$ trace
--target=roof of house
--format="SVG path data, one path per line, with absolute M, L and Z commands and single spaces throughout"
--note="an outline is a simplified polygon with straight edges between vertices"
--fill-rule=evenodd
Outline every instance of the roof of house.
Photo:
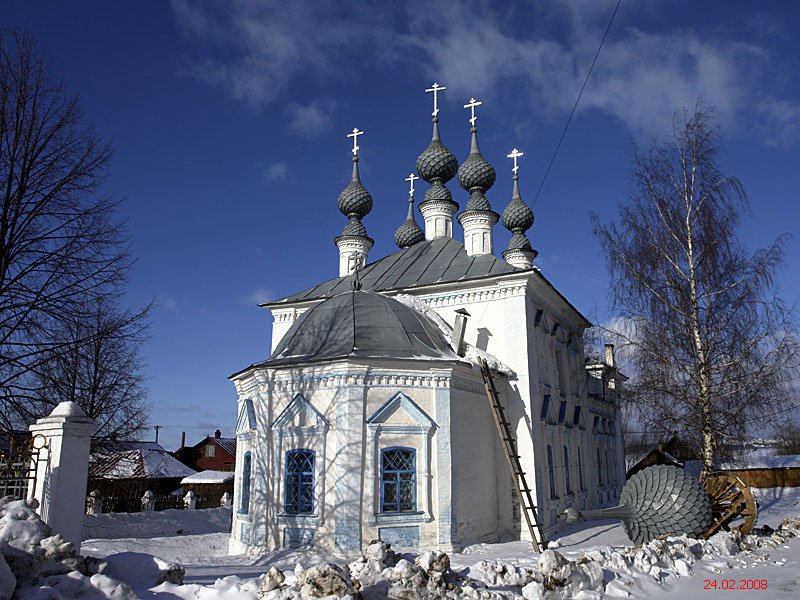
M 235 477 L 235 473 L 230 471 L 205 470 L 186 477 L 181 480 L 181 485 L 190 484 L 214 484 L 223 483 L 232 479 Z
M 143 478 L 149 479 L 180 478 L 195 474 L 194 470 L 181 463 L 156 442 L 118 442 L 115 450 L 95 452 L 90 455 L 89 478 L 118 479 Z
M 213 442 L 228 454 L 235 456 L 236 452 L 236 438 L 228 438 L 211 436 L 207 436 L 205 439 L 200 441 L 193 447 L 198 448 L 207 446 L 209 442 Z
M 442 237 L 417 243 L 367 265 L 357 273 L 365 290 L 382 291 L 394 289 L 402 289 L 439 283 L 472 280 L 514 272 L 524 273 L 533 269 L 519 269 L 492 255 L 468 256 L 464 244 L 451 238 Z M 295 294 L 261 305 L 265 307 L 277 307 L 286 303 L 327 298 L 352 289 L 353 275 L 331 279 Z
M 437 326 L 425 315 L 395 299 L 374 292 L 350 290 L 323 301 L 302 314 L 294 323 L 278 345 L 270 358 L 260 364 L 266 366 L 275 366 L 348 357 L 388 357 L 406 359 L 431 359 L 460 360 Z

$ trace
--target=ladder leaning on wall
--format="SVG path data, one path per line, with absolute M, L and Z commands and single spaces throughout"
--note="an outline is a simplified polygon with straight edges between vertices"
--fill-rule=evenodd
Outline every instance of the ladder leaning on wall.
M 534 502 L 531 489 L 528 485 L 521 465 L 516 442 L 505 414 L 505 410 L 500 402 L 488 364 L 483 358 L 479 358 L 485 389 L 498 434 L 501 440 L 507 464 L 519 502 L 521 511 L 524 516 L 532 541 L 533 550 L 539 552 L 547 547 L 547 543 L 542 526 L 539 519 L 537 508 Z

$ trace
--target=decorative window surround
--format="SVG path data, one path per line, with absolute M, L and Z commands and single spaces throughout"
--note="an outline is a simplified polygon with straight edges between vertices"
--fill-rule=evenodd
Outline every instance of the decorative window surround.
M 367 523 L 373 526 L 394 523 L 414 523 L 431 522 L 431 487 L 432 481 L 429 463 L 431 436 L 431 430 L 436 427 L 435 423 L 421 408 L 402 392 L 398 392 L 367 419 L 368 438 L 367 445 L 373 457 L 367 463 L 366 482 L 373 486 L 373 507 L 374 519 Z M 381 451 L 380 439 L 383 434 L 409 434 L 419 436 L 417 471 L 417 513 L 381 513 L 380 497 L 381 475 L 380 469 Z M 399 410 L 404 411 L 416 424 L 393 425 L 386 422 Z
M 255 430 L 257 425 L 255 409 L 252 399 L 246 398 L 242 403 L 237 420 L 236 431 L 237 436 L 249 434 Z
M 313 504 L 317 514 L 300 515 L 276 514 L 275 522 L 290 524 L 300 524 L 308 526 L 321 526 L 324 522 L 325 475 L 326 437 L 330 424 L 320 412 L 301 394 L 297 394 L 285 409 L 276 417 L 271 426 L 273 451 L 273 506 L 284 508 L 284 460 L 286 450 L 299 449 L 300 439 L 305 444 L 313 445 L 317 455 L 314 467 L 314 499 Z M 302 427 L 293 427 L 292 422 L 301 411 L 305 411 L 309 422 L 313 422 L 313 425 Z

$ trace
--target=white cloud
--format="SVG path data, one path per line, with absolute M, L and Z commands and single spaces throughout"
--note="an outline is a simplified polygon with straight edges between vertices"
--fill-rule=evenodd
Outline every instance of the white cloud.
M 258 288 L 242 299 L 242 302 L 249 305 L 256 304 L 256 305 L 268 302 L 274 298 L 274 294 L 273 291 L 265 288 Z
M 297 103 L 291 103 L 287 109 L 291 119 L 289 125 L 290 130 L 304 137 L 312 137 L 320 134 L 328 130 L 332 126 L 331 118 L 332 114 L 335 109 L 335 102 L 331 101 L 323 102 L 318 100 L 305 105 Z
M 766 95 L 757 105 L 757 125 L 768 146 L 781 147 L 790 146 L 800 138 L 800 105 Z
M 510 107 L 512 99 L 525 101 L 524 118 L 561 122 L 571 109 L 614 7 L 614 1 L 565 0 L 549 5 L 516 5 L 500 8 L 494 3 L 453 0 L 446 2 L 413 1 L 388 7 L 354 3 L 251 1 L 235 0 L 223 6 L 204 0 L 173 0 L 175 16 L 185 32 L 207 43 L 224 47 L 224 51 L 194 61 L 188 71 L 205 80 L 225 87 L 229 94 L 258 108 L 271 102 L 298 76 L 331 81 L 354 76 L 365 67 L 391 63 L 420 72 L 449 86 L 444 102 L 456 103 L 473 96 Z M 612 116 L 637 133 L 656 135 L 667 132 L 676 110 L 693 107 L 698 96 L 717 108 L 718 123 L 728 132 L 750 134 L 744 123 L 752 123 L 758 111 L 762 126 L 755 129 L 770 143 L 788 144 L 798 137 L 796 107 L 770 90 L 771 58 L 764 47 L 738 41 L 725 34 L 689 29 L 645 30 L 625 25 L 645 13 L 650 23 L 669 3 L 655 2 L 624 6 L 613 25 L 579 108 L 579 112 L 596 110 Z M 329 128 L 332 106 L 318 101 L 288 106 L 292 130 L 309 137 Z
M 267 183 L 282 183 L 288 181 L 289 175 L 289 169 L 287 164 L 283 162 L 276 162 L 262 168 L 264 178 Z
M 179 311 L 180 309 L 178 302 L 174 298 L 166 296 L 158 296 L 157 301 L 157 306 L 166 310 L 173 311 Z

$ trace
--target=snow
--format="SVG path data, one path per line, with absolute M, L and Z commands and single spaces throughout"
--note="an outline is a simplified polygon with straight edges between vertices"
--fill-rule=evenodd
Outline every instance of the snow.
M 231 523 L 231 508 L 220 507 L 211 509 L 191 511 L 172 509 L 154 512 L 124 513 L 111 513 L 95 515 L 84 515 L 84 539 L 95 538 L 107 540 L 122 538 L 149 538 L 168 537 L 229 532 Z
M 207 470 L 205 471 L 200 471 L 181 480 L 181 485 L 190 484 L 198 484 L 221 483 L 234 479 L 235 474 L 234 472 L 226 471 L 219 471 Z
M 533 554 L 528 543 L 475 544 L 454 555 L 398 549 L 396 554 L 381 544 L 373 544 L 356 560 L 309 550 L 282 550 L 257 558 L 227 555 L 228 529 L 229 509 L 148 513 L 145 517 L 162 521 L 160 525 L 149 525 L 137 515 L 93 515 L 94 538 L 84 542 L 84 552 L 102 559 L 120 552 L 153 554 L 163 559 L 161 565 L 178 562 L 186 571 L 183 585 L 167 582 L 142 590 L 153 578 L 128 583 L 143 597 L 161 599 L 197 599 L 202 600 L 306 598 L 322 590 L 349 593 L 348 580 L 357 581 L 363 598 L 386 598 L 389 593 L 398 597 L 435 597 L 548 599 L 553 598 L 646 598 L 660 600 L 679 594 L 686 600 L 703 597 L 705 580 L 767 580 L 769 590 L 737 590 L 737 597 L 790 599 L 800 596 L 796 575 L 800 562 L 800 488 L 752 490 L 760 505 L 759 525 L 779 530 L 744 537 L 723 532 L 706 542 L 675 536 L 636 548 L 629 542 L 620 524 L 610 520 L 579 523 L 563 528 L 547 552 Z M 99 520 L 107 520 L 106 535 L 99 535 Z M 792 526 L 780 528 L 785 518 L 794 518 Z M 162 535 L 160 531 L 184 531 L 178 535 Z
M 729 470 L 748 469 L 794 468 L 800 468 L 800 455 L 775 455 L 775 450 L 771 448 L 760 448 L 747 453 L 747 456 L 740 460 L 727 462 L 720 465 L 721 469 Z
M 760 505 L 759 524 L 763 529 L 747 536 L 724 532 L 707 541 L 673 536 L 635 548 L 625 537 L 621 525 L 611 520 L 577 523 L 563 528 L 546 552 L 533 553 L 528 543 L 476 544 L 454 554 L 393 550 L 381 542 L 371 543 L 357 558 L 338 556 L 307 550 L 281 550 L 258 558 L 227 555 L 231 509 L 193 510 L 87 516 L 87 538 L 82 551 L 90 557 L 75 557 L 71 545 L 49 531 L 25 502 L 0 501 L 0 599 L 5 600 L 16 576 L 18 587 L 14 597 L 23 600 L 56 600 L 74 598 L 132 600 L 137 597 L 160 600 L 284 600 L 315 597 L 354 598 L 358 592 L 366 600 L 381 598 L 524 598 L 528 600 L 626 598 L 660 600 L 679 595 L 685 600 L 707 597 L 706 581 L 766 582 L 768 590 L 737 590 L 737 597 L 787 600 L 800 596 L 797 575 L 800 564 L 800 488 L 753 490 Z
M 80 407 L 78 403 L 71 401 L 66 401 L 58 404 L 48 416 L 69 417 L 86 417 L 85 413 Z
M 90 472 L 90 477 L 113 479 L 142 478 L 181 478 L 193 475 L 196 472 L 176 459 L 160 446 L 156 444 L 150 445 L 142 444 L 138 447 L 102 453 L 93 453 L 91 457 Z
M 445 339 L 450 340 L 453 334 L 453 329 L 438 313 L 416 297 L 406 294 L 398 294 L 394 298 L 405 305 L 423 314 L 431 320 L 440 330 Z M 491 354 L 465 341 L 464 344 L 464 357 L 475 365 L 479 365 L 479 359 L 485 360 L 491 369 L 509 376 L 513 376 L 514 372 L 510 367 Z

